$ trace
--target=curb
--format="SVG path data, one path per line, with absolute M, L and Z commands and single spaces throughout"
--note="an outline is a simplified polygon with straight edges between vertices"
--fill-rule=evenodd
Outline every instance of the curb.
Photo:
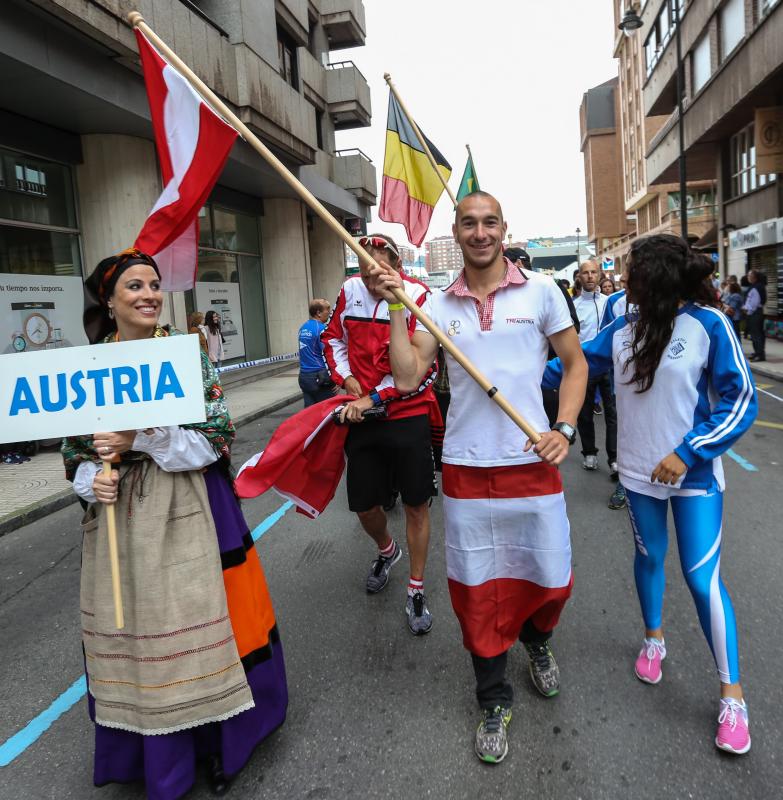
M 755 374 L 762 377 L 778 381 L 783 381 L 783 374 L 761 366 L 755 366 L 755 362 L 749 362 L 750 369 Z
M 77 495 L 69 489 L 25 507 L 19 511 L 0 520 L 0 537 L 27 525 L 79 501 Z M 259 409 L 236 418 L 233 423 L 237 429 L 247 424 L 277 411 L 302 399 L 301 391 L 285 397 Z

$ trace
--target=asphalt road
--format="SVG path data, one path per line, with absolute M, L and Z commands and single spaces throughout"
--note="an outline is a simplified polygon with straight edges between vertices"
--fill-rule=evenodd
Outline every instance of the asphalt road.
M 783 401 L 761 394 L 760 421 L 733 449 L 743 463 L 724 457 L 728 486 L 723 538 L 723 574 L 738 613 L 743 680 L 750 708 L 753 749 L 747 757 L 731 758 L 713 747 L 718 685 L 714 666 L 678 565 L 674 543 L 670 549 L 665 622 L 668 651 L 663 683 L 653 688 L 639 683 L 631 670 L 643 634 L 632 578 L 633 545 L 626 513 L 605 508 L 611 487 L 604 463 L 598 473 L 584 473 L 576 447 L 563 470 L 573 537 L 575 589 L 552 644 L 563 673 L 561 695 L 546 701 L 529 685 L 524 654 L 517 646 L 510 659 L 510 674 L 517 690 L 509 756 L 496 768 L 479 763 L 471 748 L 477 717 L 469 658 L 463 649 L 447 593 L 440 500 L 432 508 L 433 534 L 427 580 L 429 604 L 436 620 L 430 636 L 415 638 L 408 633 L 403 614 L 407 574 L 404 560 L 393 571 L 389 586 L 378 597 L 365 594 L 364 579 L 374 552 L 347 508 L 343 488 L 318 522 L 289 511 L 257 542 L 276 607 L 287 663 L 290 694 L 289 716 L 284 726 L 261 746 L 235 782 L 230 796 L 238 798 L 517 798 L 783 798 L 781 708 L 780 572 L 783 567 L 782 483 Z M 78 507 L 71 507 L 0 539 L 0 745 L 51 705 L 81 674 L 78 604 L 80 549 Z M 0 773 L 0 798 L 137 800 L 144 796 L 139 786 L 92 787 L 92 731 L 83 697 Z M 234 452 L 236 464 L 261 448 L 275 426 L 297 406 L 243 428 Z M 281 507 L 283 500 L 272 493 L 244 505 L 251 529 Z M 765 382 L 766 389 L 783 399 L 783 384 Z M 401 534 L 402 513 L 394 511 L 391 526 Z M 209 797 L 203 782 L 188 797 Z

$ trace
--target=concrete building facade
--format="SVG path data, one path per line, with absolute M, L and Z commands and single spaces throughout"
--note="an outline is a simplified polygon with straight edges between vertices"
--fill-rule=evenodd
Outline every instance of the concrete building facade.
M 587 92 L 580 113 L 586 180 L 589 240 L 595 244 L 597 257 L 613 260 L 615 275 L 620 273 L 631 242 L 636 236 L 657 233 L 680 233 L 680 202 L 678 178 L 676 173 L 663 183 L 653 183 L 648 177 L 647 154 L 651 142 L 667 121 L 667 115 L 646 113 L 643 94 L 646 77 L 647 50 L 643 38 L 638 34 L 627 38 L 617 27 L 629 5 L 628 0 L 613 0 L 615 40 L 614 55 L 618 62 L 617 82 L 611 81 Z M 688 180 L 686 199 L 689 240 L 708 249 L 716 245 L 716 194 L 714 180 Z M 625 220 L 618 219 L 614 203 L 618 187 L 621 195 L 620 213 Z M 593 114 L 587 127 L 584 107 L 593 99 Z M 672 27 L 663 25 L 662 34 L 667 45 L 672 35 Z M 600 95 L 608 93 L 608 85 L 614 85 L 614 104 Z M 591 196 L 604 198 L 602 203 L 594 203 L 592 226 L 590 216 Z M 608 124 L 613 111 L 613 125 Z
M 783 337 L 783 182 L 780 178 L 783 154 L 757 166 L 757 150 L 783 151 L 783 4 L 778 0 L 681 0 L 681 41 L 685 69 L 684 138 L 688 177 L 716 182 L 716 235 L 722 273 L 740 275 L 753 266 L 767 276 L 768 299 L 765 309 L 769 334 Z M 676 179 L 679 142 L 676 107 L 676 57 L 671 36 L 661 36 L 662 27 L 671 16 L 670 0 L 646 3 L 641 14 L 644 25 L 638 35 L 645 48 L 644 112 L 649 116 L 663 116 L 665 121 L 649 144 L 646 163 L 650 184 L 660 185 Z
M 364 8 L 361 0 L 43 0 L 9 0 L 0 6 L 0 168 L 0 276 L 49 276 L 52 284 L 87 277 L 99 260 L 131 245 L 162 189 L 145 90 L 134 35 L 125 18 L 132 9 L 140 11 L 148 23 L 337 218 L 350 227 L 365 221 L 376 198 L 375 168 L 360 151 L 335 151 L 335 131 L 370 125 L 371 107 L 368 83 L 352 62 L 331 58 L 331 51 L 365 44 Z M 306 316 L 311 296 L 335 297 L 345 270 L 343 245 L 246 143 L 238 141 L 200 217 L 199 266 L 195 291 L 167 295 L 164 321 L 185 329 L 187 312 L 217 308 L 232 331 L 227 360 L 246 360 L 295 351 L 297 329 Z M 51 330 L 80 329 L 80 310 L 72 303 Z M 22 331 L 16 349 L 34 348 Z M 52 333 L 46 346 L 58 344 Z

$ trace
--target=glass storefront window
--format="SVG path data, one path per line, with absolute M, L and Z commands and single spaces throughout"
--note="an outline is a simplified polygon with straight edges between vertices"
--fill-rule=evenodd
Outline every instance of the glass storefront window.
M 76 215 L 70 168 L 66 166 L 6 150 L 0 149 L 0 218 L 59 227 L 76 228 Z
M 220 315 L 224 340 L 225 362 L 262 358 L 269 355 L 263 291 L 262 265 L 260 255 L 259 221 L 256 216 L 208 203 L 199 215 L 200 229 L 200 243 L 195 291 L 185 293 L 186 312 L 214 310 Z
M 223 250 L 256 254 L 260 254 L 257 221 L 255 217 L 245 214 L 228 210 L 215 206 L 213 210 L 214 228 L 214 247 Z
M 210 208 L 207 206 L 203 206 L 198 215 L 199 229 L 199 245 L 206 247 L 213 247 L 213 242 L 212 221 Z
M 64 233 L 38 229 L 26 228 L 0 224 L 0 273 L 71 276 L 79 276 L 82 272 L 78 238 L 77 234 Z

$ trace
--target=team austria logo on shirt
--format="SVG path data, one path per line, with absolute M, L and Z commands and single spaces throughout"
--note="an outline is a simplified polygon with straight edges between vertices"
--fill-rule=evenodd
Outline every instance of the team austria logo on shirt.
M 534 324 L 534 319 L 525 317 L 507 317 L 505 321 L 508 324 L 527 324 L 531 325 Z
M 672 339 L 668 349 L 668 358 L 672 360 L 681 359 L 686 348 L 687 340 L 681 336 L 676 338 Z
M 460 334 L 461 320 L 453 320 L 449 322 L 447 330 L 448 335 L 452 337 Z

